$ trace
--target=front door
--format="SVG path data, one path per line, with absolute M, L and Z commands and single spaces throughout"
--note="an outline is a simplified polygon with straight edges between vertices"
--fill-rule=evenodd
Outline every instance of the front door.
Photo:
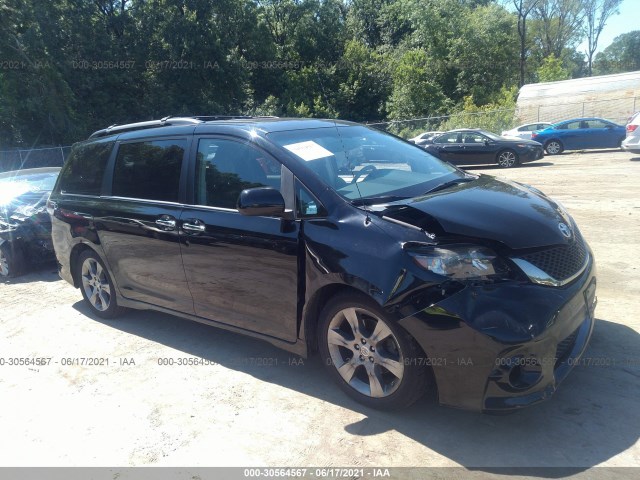
M 198 138 L 195 145 L 195 171 L 190 181 L 194 186 L 194 203 L 185 208 L 180 219 L 183 263 L 197 315 L 292 342 L 297 339 L 297 321 L 299 228 L 297 223 L 279 218 L 242 216 L 235 208 L 238 196 L 242 189 L 267 185 L 280 190 L 282 181 L 281 164 L 254 145 L 227 138 Z

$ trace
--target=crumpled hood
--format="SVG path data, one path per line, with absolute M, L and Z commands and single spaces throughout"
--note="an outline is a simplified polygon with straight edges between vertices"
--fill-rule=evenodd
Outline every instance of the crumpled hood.
M 513 249 L 519 249 L 553 245 L 567 244 L 575 235 L 573 224 L 568 214 L 564 213 L 558 205 L 538 191 L 505 179 L 498 179 L 482 174 L 477 180 L 460 184 L 435 193 L 388 205 L 381 215 L 418 226 L 429 232 L 430 228 L 439 226 L 445 233 L 494 240 L 502 243 Z M 563 222 L 572 232 L 569 239 L 564 235 L 559 226 Z
M 6 224 L 10 225 L 15 223 L 15 218 L 10 218 L 16 214 L 20 219 L 25 220 L 45 211 L 46 203 L 50 193 L 49 191 L 30 190 L 11 197 L 7 196 L 0 205 L 0 222 Z

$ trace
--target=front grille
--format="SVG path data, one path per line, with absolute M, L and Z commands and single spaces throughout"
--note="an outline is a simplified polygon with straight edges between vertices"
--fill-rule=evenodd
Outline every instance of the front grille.
M 561 281 L 568 279 L 580 271 L 584 265 L 587 259 L 587 248 L 585 243 L 581 236 L 576 231 L 576 236 L 570 244 L 562 246 L 554 247 L 519 256 L 555 279 Z
M 573 333 L 557 344 L 556 357 L 555 367 L 556 367 L 565 360 L 569 355 L 575 343 L 578 333 L 578 328 Z

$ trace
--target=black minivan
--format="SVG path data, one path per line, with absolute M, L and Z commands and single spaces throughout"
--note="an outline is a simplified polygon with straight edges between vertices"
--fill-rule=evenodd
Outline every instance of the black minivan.
M 427 391 L 435 393 L 441 404 L 486 412 L 521 408 L 548 398 L 584 352 L 593 330 L 596 280 L 593 256 L 575 223 L 563 207 L 530 186 L 464 172 L 391 135 L 354 123 L 330 120 L 262 118 L 170 117 L 161 120 L 106 128 L 75 146 L 47 203 L 60 275 L 78 289 L 96 316 L 113 319 L 124 307 L 157 310 L 263 339 L 303 357 L 316 349 L 339 386 L 356 400 L 375 408 L 407 407 Z

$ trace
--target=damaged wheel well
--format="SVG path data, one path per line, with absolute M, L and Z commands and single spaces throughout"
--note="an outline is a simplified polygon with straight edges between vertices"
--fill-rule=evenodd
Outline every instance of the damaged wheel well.
M 76 264 L 77 260 L 82 253 L 87 250 L 94 251 L 91 247 L 84 243 L 79 243 L 73 248 L 70 254 L 70 262 L 69 262 L 72 278 L 73 276 L 74 287 L 79 288 L 80 285 L 78 275 L 78 268 L 76 268 Z

